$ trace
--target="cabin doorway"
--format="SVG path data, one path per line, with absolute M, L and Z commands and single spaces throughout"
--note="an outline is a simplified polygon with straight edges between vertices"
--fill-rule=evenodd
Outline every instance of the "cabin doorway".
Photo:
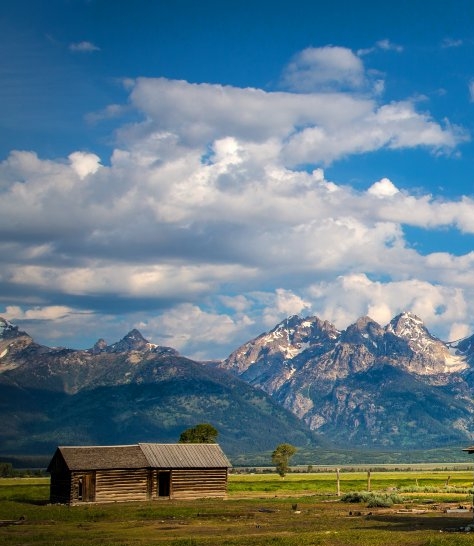
M 95 502 L 95 473 L 89 472 L 91 473 L 85 473 L 79 476 L 78 477 L 78 486 L 77 490 L 78 496 L 78 500 L 84 502 Z
M 157 477 L 158 485 L 157 489 L 158 493 L 158 497 L 169 497 L 170 495 L 171 471 L 159 471 Z

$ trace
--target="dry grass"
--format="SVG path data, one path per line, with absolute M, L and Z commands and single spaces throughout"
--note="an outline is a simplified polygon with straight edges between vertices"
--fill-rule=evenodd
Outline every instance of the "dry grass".
M 29 484 L 22 482 L 12 485 L 0 482 L 0 519 L 17 519 L 23 514 L 26 518 L 23 524 L 0 526 L 0 544 L 7 546 L 32 545 L 57 546 L 141 546 L 154 544 L 176 546 L 307 546 L 311 545 L 332 546 L 465 546 L 474 544 L 474 533 L 449 532 L 473 521 L 473 512 L 447 513 L 446 508 L 463 504 L 470 505 L 470 495 L 453 492 L 447 502 L 445 492 L 411 492 L 404 497 L 404 502 L 388 508 L 368 508 L 366 504 L 346 504 L 329 491 L 313 492 L 318 489 L 316 475 L 310 492 L 305 483 L 300 491 L 294 477 L 285 479 L 285 484 L 294 479 L 296 490 L 257 491 L 254 484 L 260 481 L 244 477 L 250 491 L 246 494 L 239 485 L 227 500 L 207 499 L 192 501 L 159 501 L 143 503 L 127 503 L 73 507 L 47 505 L 48 483 Z M 372 485 L 377 488 L 376 476 L 372 476 Z M 406 475 L 400 477 L 400 482 L 404 482 Z M 359 490 L 364 488 L 361 480 Z M 464 477 L 459 477 L 460 484 Z

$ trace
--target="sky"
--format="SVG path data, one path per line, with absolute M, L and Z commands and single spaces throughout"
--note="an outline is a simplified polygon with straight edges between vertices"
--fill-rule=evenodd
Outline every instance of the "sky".
M 173 347 L 185 356 L 198 359 L 225 358 L 236 348 L 292 315 L 317 316 L 343 329 L 366 314 L 383 326 L 404 310 L 418 314 L 432 334 L 448 342 L 474 334 L 474 2 L 467 0 L 354 1 L 256 0 L 3 0 L 0 13 L 0 314 L 45 345 L 89 349 L 100 337 L 113 344 L 134 327 L 153 343 Z

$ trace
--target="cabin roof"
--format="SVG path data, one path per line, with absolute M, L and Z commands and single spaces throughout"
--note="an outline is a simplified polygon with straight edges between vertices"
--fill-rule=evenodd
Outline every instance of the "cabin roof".
M 218 444 L 168 444 L 142 443 L 135 445 L 103 446 L 59 446 L 56 451 L 48 468 L 49 472 L 53 467 L 53 461 L 61 456 L 68 470 L 79 470 L 157 468 L 227 468 L 232 466 Z
M 138 445 L 123 445 L 121 446 L 62 446 L 58 447 L 55 455 L 59 452 L 69 470 L 86 470 L 109 469 L 140 468 L 148 467 L 148 463 L 142 451 Z
M 189 468 L 230 467 L 232 466 L 227 458 L 218 444 L 167 444 L 141 443 L 140 446 L 151 467 L 158 468 Z

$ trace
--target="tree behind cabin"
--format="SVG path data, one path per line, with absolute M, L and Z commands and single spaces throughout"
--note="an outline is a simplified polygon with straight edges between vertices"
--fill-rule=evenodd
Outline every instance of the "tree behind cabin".
M 217 429 L 210 424 L 206 423 L 202 423 L 204 424 L 199 424 L 182 432 L 179 439 L 179 443 L 215 443 L 218 435 Z

